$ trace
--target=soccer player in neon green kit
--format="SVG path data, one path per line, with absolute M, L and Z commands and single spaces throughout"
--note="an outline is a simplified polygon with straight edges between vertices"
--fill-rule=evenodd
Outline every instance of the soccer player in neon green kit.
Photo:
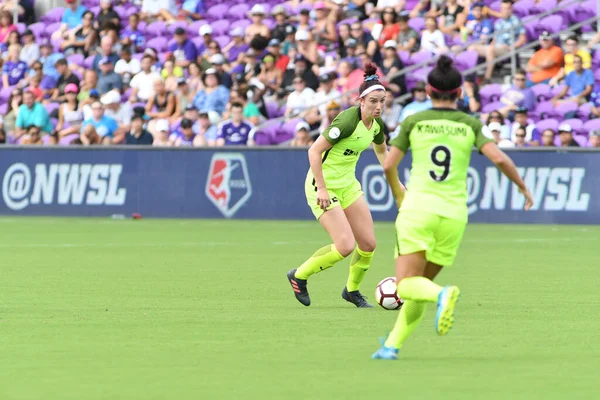
M 369 62 L 364 68 L 365 78 L 359 89 L 359 106 L 351 107 L 339 114 L 311 147 L 309 151 L 310 168 L 305 181 L 305 191 L 308 204 L 315 216 L 331 237 L 333 243 L 318 250 L 299 267 L 288 272 L 287 276 L 297 300 L 306 307 L 312 304 L 307 289 L 307 281 L 310 276 L 331 267 L 352 253 L 356 245 L 356 249 L 350 263 L 350 271 L 346 286 L 342 292 L 342 298 L 360 308 L 372 308 L 358 289 L 371 263 L 376 245 L 372 216 L 363 195 L 360 183 L 355 176 L 355 168 L 361 153 L 373 143 L 376 155 L 382 166 L 387 152 L 384 133 L 384 124 L 380 117 L 384 107 L 386 91 L 376 75 L 377 67 Z
M 440 56 L 436 66 L 428 75 L 427 91 L 433 103 L 434 108 L 407 117 L 402 124 L 400 134 L 391 142 L 392 146 L 384 164 L 385 174 L 399 207 L 399 212 L 396 222 L 397 240 L 396 278 L 398 295 L 405 300 L 394 327 L 381 347 L 372 357 L 376 359 L 395 360 L 404 342 L 421 321 L 428 302 L 437 302 L 436 330 L 439 335 L 446 335 L 454 323 L 454 309 L 460 294 L 459 288 L 455 286 L 441 287 L 432 281 L 443 268 L 452 265 L 468 221 L 466 180 L 473 146 L 492 161 L 519 189 L 520 193 L 525 196 L 525 210 L 529 210 L 534 202 L 511 159 L 495 145 L 490 134 L 480 121 L 456 109 L 456 99 L 461 95 L 462 75 L 452 65 L 452 60 L 446 56 Z M 398 175 L 397 167 L 410 146 L 413 158 L 410 181 L 405 194 L 397 183 Z

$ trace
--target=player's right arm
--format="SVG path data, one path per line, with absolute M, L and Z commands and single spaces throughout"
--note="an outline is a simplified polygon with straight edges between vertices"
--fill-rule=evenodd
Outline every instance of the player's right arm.
M 488 142 L 480 148 L 481 153 L 483 154 L 495 164 L 497 168 L 513 182 L 519 188 L 519 192 L 524 195 L 526 199 L 524 209 L 529 210 L 533 204 L 533 200 L 530 192 L 519 174 L 513 161 L 508 155 L 498 148 L 496 144 L 492 142 Z

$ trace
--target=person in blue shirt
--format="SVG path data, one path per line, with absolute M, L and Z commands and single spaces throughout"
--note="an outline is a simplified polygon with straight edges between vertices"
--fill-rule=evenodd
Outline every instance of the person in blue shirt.
M 217 146 L 232 145 L 252 145 L 253 141 L 251 136 L 255 126 L 243 118 L 243 104 L 235 102 L 231 106 L 231 119 L 222 122 L 218 127 L 218 138 L 216 144 Z
M 192 102 L 193 105 L 199 110 L 208 110 L 211 121 L 218 121 L 225 110 L 229 99 L 229 90 L 220 84 L 216 69 L 210 68 L 204 72 L 203 78 L 204 88 L 198 91 Z
M 142 52 L 146 41 L 145 34 L 138 28 L 140 20 L 139 14 L 133 14 L 129 16 L 129 24 L 121 33 L 120 38 L 122 46 L 127 46 L 131 48 L 132 55 L 141 52 Z
M 484 44 L 488 44 L 492 37 L 492 34 L 494 30 L 494 26 L 490 19 L 483 17 L 483 10 L 484 4 L 479 2 L 472 5 L 473 22 L 467 22 L 467 28 L 470 33 L 470 39 L 479 43 Z
M 92 125 L 100 136 L 104 138 L 107 137 L 112 139 L 116 130 L 117 132 L 118 126 L 116 121 L 112 118 L 104 115 L 104 110 L 100 102 L 97 101 L 91 104 L 92 114 L 92 118 L 87 119 L 83 122 L 82 129 L 82 134 L 87 125 Z
M 578 103 L 580 105 L 586 102 L 592 91 L 595 82 L 594 75 L 590 69 L 583 69 L 583 59 L 579 55 L 575 55 L 573 60 L 574 68 L 564 79 L 565 87 L 551 100 L 555 105 L 566 96 L 570 96 L 564 100 Z
M 8 54 L 8 58 L 5 62 L 2 68 L 2 79 L 3 87 L 7 87 L 16 85 L 24 78 L 28 68 L 27 64 L 24 62 L 19 60 L 20 52 L 20 46 L 15 44 L 14 44 L 9 47 Z
M 413 101 L 405 106 L 402 111 L 399 118 L 399 124 L 407 117 L 418 112 L 423 111 L 429 109 L 433 107 L 431 101 L 428 97 L 426 91 L 426 86 L 424 82 L 418 82 L 415 86 L 411 91 L 413 95 Z
M 40 48 L 42 56 L 41 56 L 40 60 L 43 64 L 43 75 L 52 77 L 56 82 L 60 77 L 60 75 L 56 69 L 55 65 L 58 60 L 66 58 L 61 52 L 52 53 L 53 49 L 49 41 L 43 41 Z
M 108 58 L 113 66 L 118 62 L 119 58 L 118 54 L 113 51 L 113 40 L 108 36 L 104 36 L 101 40 L 100 47 L 100 51 L 95 57 L 93 61 L 92 67 L 96 72 L 101 73 L 100 64 L 100 60 L 105 59 L 103 58 Z
M 47 111 L 43 105 L 35 100 L 35 94 L 29 90 L 25 90 L 23 94 L 23 104 L 20 106 L 16 122 L 15 136 L 18 138 L 27 133 L 27 129 L 31 126 L 36 126 L 44 133 L 49 134 L 53 128 Z
M 83 15 L 88 9 L 84 6 L 79 4 L 78 0 L 65 0 L 68 5 L 63 14 L 61 20 L 61 25 L 59 29 L 51 35 L 53 39 L 62 37 L 69 31 L 81 25 L 82 21 Z
M 188 39 L 185 29 L 179 26 L 175 31 L 174 40 L 175 38 L 175 43 L 171 44 L 168 49 L 170 53 L 172 52 L 175 58 L 175 64 L 183 68 L 187 68 L 192 61 L 196 61 L 197 57 L 197 51 L 196 47 L 192 41 Z

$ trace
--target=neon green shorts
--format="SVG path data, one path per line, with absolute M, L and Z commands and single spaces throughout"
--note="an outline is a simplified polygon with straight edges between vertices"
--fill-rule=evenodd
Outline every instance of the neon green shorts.
M 416 210 L 402 211 L 401 209 L 396 220 L 396 255 L 402 255 L 425 251 L 427 260 L 441 266 L 447 267 L 452 265 L 463 237 L 466 226 L 466 222 L 446 218 L 430 212 Z
M 359 198 L 363 195 L 363 192 L 359 181 L 354 178 L 354 181 L 346 187 L 341 189 L 328 189 L 327 188 L 331 203 L 327 210 L 331 209 L 334 207 L 340 206 L 345 209 L 355 202 Z M 307 202 L 317 220 L 322 216 L 324 212 L 317 204 L 316 188 L 313 183 L 310 173 L 305 182 L 305 191 Z

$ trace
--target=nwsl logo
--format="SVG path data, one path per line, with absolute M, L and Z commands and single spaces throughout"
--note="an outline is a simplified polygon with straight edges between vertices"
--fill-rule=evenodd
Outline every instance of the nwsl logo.
M 242 153 L 217 153 L 212 156 L 205 192 L 208 198 L 219 210 L 225 217 L 230 218 L 248 201 L 252 194 L 251 184 L 245 158 Z

